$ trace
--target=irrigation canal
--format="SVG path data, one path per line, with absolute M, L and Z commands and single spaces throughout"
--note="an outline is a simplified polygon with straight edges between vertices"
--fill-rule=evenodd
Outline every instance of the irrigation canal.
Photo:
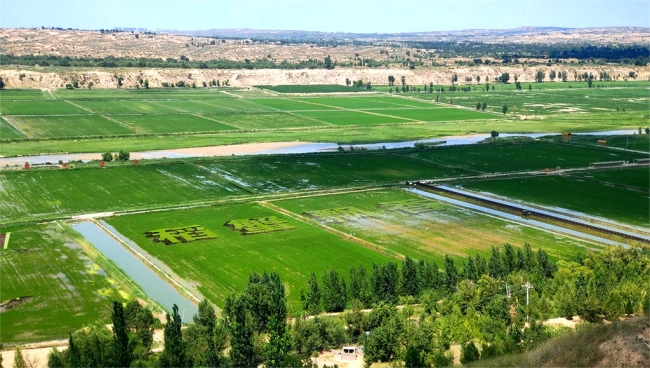
M 136 283 L 146 295 L 167 310 L 171 311 L 173 303 L 177 305 L 180 313 L 184 315 L 184 321 L 190 320 L 192 316 L 198 312 L 198 306 L 191 300 L 187 297 L 183 295 L 166 280 L 162 278 L 159 274 L 155 272 L 141 259 L 128 250 L 107 232 L 97 223 L 90 221 L 83 221 L 72 224 L 73 229 L 77 231 L 101 253 L 108 259 L 115 263 L 118 267 L 126 273 L 128 277 Z

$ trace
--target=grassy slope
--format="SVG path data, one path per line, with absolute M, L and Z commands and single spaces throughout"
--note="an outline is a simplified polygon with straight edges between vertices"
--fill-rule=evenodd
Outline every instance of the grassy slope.
M 533 203 L 560 207 L 635 225 L 647 226 L 650 222 L 650 204 L 647 192 L 633 191 L 618 187 L 607 186 L 597 182 L 577 180 L 574 178 L 559 176 L 540 177 L 494 180 L 464 183 L 463 186 L 470 189 L 488 192 Z
M 538 347 L 528 352 L 486 360 L 480 360 L 468 366 L 475 367 L 592 367 L 596 366 L 607 367 L 617 366 L 640 367 L 647 366 L 650 362 L 650 350 L 647 346 L 650 342 L 650 325 L 646 317 L 637 317 L 621 322 L 617 322 L 613 324 L 588 326 L 550 340 Z
M 230 293 L 244 290 L 250 272 L 278 272 L 287 288 L 289 302 L 295 308 L 299 302 L 299 290 L 305 286 L 310 272 L 314 271 L 320 277 L 323 271 L 331 269 L 347 274 L 352 266 L 362 264 L 368 267 L 374 262 L 379 264 L 390 260 L 387 256 L 342 239 L 321 229 L 292 219 L 256 204 L 243 204 L 178 211 L 154 213 L 110 218 L 108 222 L 122 234 L 134 241 L 145 250 L 172 268 L 180 277 L 197 282 L 201 293 L 218 305 L 223 305 L 224 298 Z M 217 239 L 168 246 L 154 243 L 144 235 L 144 231 L 194 224 L 202 225 L 219 235 Z M 286 220 L 296 229 L 244 236 L 223 225 L 230 220 L 262 217 L 275 216 Z
M 298 214 L 311 211 L 335 208 L 354 207 L 372 214 L 378 217 L 327 225 L 345 233 L 349 233 L 400 254 L 438 263 L 441 268 L 446 254 L 460 260 L 471 254 L 481 253 L 488 256 L 492 245 L 498 246 L 507 242 L 516 246 L 522 246 L 527 242 L 534 248 L 544 248 L 553 259 L 570 259 L 585 246 L 596 249 L 600 247 L 537 230 L 450 206 L 439 204 L 441 210 L 434 210 L 415 215 L 377 209 L 376 204 L 381 203 L 421 198 L 398 190 L 384 190 L 345 194 L 302 198 L 278 201 L 273 203 Z M 425 201 L 436 202 L 431 200 L 421 199 Z
M 110 322 L 110 309 L 105 308 L 112 300 L 124 300 L 118 290 L 95 263 L 85 255 L 83 251 L 54 224 L 14 228 L 3 228 L 2 232 L 12 232 L 8 250 L 0 250 L 0 273 L 2 277 L 2 301 L 24 296 L 34 296 L 32 300 L 1 314 L 2 326 L 0 330 L 0 340 L 5 343 L 21 343 L 39 341 L 66 337 L 68 333 L 97 322 L 106 323 Z M 20 248 L 31 250 L 28 252 L 17 252 Z

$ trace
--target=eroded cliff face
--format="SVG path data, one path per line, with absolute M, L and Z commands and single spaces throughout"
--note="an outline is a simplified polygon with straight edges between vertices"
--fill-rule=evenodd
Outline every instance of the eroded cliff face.
M 288 70 L 268 69 L 253 70 L 245 69 L 241 70 L 229 69 L 224 70 L 212 69 L 102 69 L 68 72 L 41 70 L 24 70 L 20 68 L 2 69 L 0 75 L 8 88 L 32 88 L 51 89 L 62 88 L 76 80 L 81 88 L 88 88 L 89 83 L 93 82 L 92 88 L 118 88 L 118 77 L 122 79 L 123 88 L 138 88 L 140 79 L 148 79 L 150 87 L 162 87 L 162 83 L 175 83 L 183 80 L 187 86 L 196 83 L 197 88 L 214 79 L 222 83 L 227 79 L 230 86 L 241 87 L 261 85 L 310 84 L 345 84 L 346 79 L 369 81 L 374 85 L 387 85 L 389 74 L 396 78 L 396 84 L 400 84 L 401 76 L 405 76 L 407 85 L 418 86 L 431 83 L 446 85 L 451 85 L 451 78 L 454 73 L 458 75 L 458 85 L 466 85 L 465 77 L 473 77 L 471 84 L 476 84 L 476 76 L 480 76 L 482 85 L 487 79 L 492 85 L 501 74 L 506 72 L 510 74 L 510 83 L 514 83 L 514 75 L 518 75 L 518 80 L 523 83 L 533 83 L 538 69 L 546 73 L 546 82 L 550 82 L 549 76 L 552 69 L 556 72 L 567 71 L 567 83 L 575 82 L 575 75 L 587 72 L 596 76 L 596 83 L 600 72 L 605 71 L 615 80 L 648 80 L 650 76 L 650 67 L 618 66 L 592 66 L 578 67 L 559 65 L 549 67 L 520 67 L 485 66 L 450 68 L 411 69 L 398 69 L 336 68 L 331 70 L 321 69 Z M 636 73 L 636 79 L 629 78 L 630 70 Z M 556 77 L 554 82 L 561 82 L 560 78 Z

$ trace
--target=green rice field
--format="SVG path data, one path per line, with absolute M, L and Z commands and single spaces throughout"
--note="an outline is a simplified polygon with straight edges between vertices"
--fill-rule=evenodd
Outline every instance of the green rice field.
M 357 217 L 351 215 L 338 217 L 330 212 L 313 220 L 365 240 L 403 256 L 407 255 L 413 258 L 436 262 L 442 267 L 445 255 L 449 255 L 461 261 L 468 256 L 478 253 L 488 255 L 492 246 L 499 246 L 505 242 L 522 247 L 526 242 L 535 248 L 542 248 L 554 259 L 570 259 L 585 248 L 600 249 L 601 247 L 491 217 L 424 198 L 395 189 L 393 190 L 381 190 L 291 199 L 273 203 L 296 214 L 309 217 L 319 211 L 337 209 L 356 209 L 364 214 Z M 414 201 L 418 206 L 407 206 L 404 202 Z
M 2 291 L 0 300 L 7 301 L 16 298 L 25 298 L 26 302 L 18 305 L 2 313 L 2 329 L 0 329 L 0 340 L 5 343 L 24 343 L 66 338 L 68 333 L 95 323 L 110 323 L 110 310 L 105 307 L 114 300 L 124 300 L 129 295 L 117 286 L 116 281 L 108 278 L 105 271 L 87 255 L 73 239 L 66 235 L 57 224 L 3 227 L 2 232 L 12 232 L 8 249 L 4 250 L 0 249 L 0 273 L 2 277 Z
M 109 218 L 107 222 L 150 254 L 171 267 L 181 278 L 198 283 L 199 292 L 221 307 L 226 296 L 246 287 L 250 272 L 278 272 L 285 283 L 289 304 L 294 308 L 299 308 L 299 291 L 305 285 L 310 272 L 320 274 L 325 270 L 334 269 L 346 275 L 350 268 L 361 264 L 369 268 L 373 263 L 382 264 L 393 258 L 348 241 L 312 225 L 288 217 L 258 204 L 239 204 L 178 211 L 143 214 Z M 168 245 L 157 243 L 146 237 L 145 232 L 150 230 L 179 227 L 187 225 L 201 225 L 218 236 L 214 239 Z M 232 220 L 271 217 L 275 216 L 291 229 L 244 235 L 223 225 Z
M 215 199 L 231 196 L 242 195 L 242 191 L 230 183 L 205 171 L 190 165 L 181 164 L 177 165 L 146 165 L 138 167 L 123 167 L 99 169 L 4 172 L 0 174 L 0 222 L 8 222 L 24 219 L 120 210 L 185 203 L 193 201 Z
M 647 85 L 642 82 L 628 83 L 597 83 L 604 88 L 583 88 L 582 83 L 535 83 L 533 90 L 515 91 L 513 84 L 495 85 L 496 91 L 482 91 L 483 85 L 473 86 L 470 92 L 420 93 L 388 93 L 388 87 L 378 86 L 368 93 L 295 95 L 277 94 L 270 90 L 242 89 L 228 87 L 208 88 L 109 89 L 36 91 L 28 90 L 7 90 L 0 92 L 0 114 L 22 132 L 0 124 L 0 140 L 11 140 L 2 150 L 5 156 L 53 152 L 82 152 L 121 149 L 132 151 L 271 141 L 326 141 L 344 144 L 413 140 L 442 136 L 497 131 L 504 133 L 529 132 L 578 132 L 646 127 L 649 116 Z M 359 90 L 343 86 L 279 86 L 280 88 L 316 90 Z M 487 102 L 487 111 L 478 111 L 474 108 L 477 102 Z M 502 104 L 509 105 L 508 115 L 500 114 Z M 162 140 L 154 135 L 169 137 Z M 20 141 L 26 138 L 39 141 Z
M 537 142 L 528 142 L 519 144 L 512 143 L 496 144 L 487 143 L 468 146 L 435 147 L 420 151 L 415 151 L 410 156 L 437 163 L 485 173 L 538 170 L 549 168 L 555 169 L 556 167 L 565 168 L 586 167 L 595 162 L 620 161 L 632 161 L 639 158 L 648 158 L 647 154 L 623 151 L 617 151 L 599 147 L 583 147 L 559 143 Z
M 625 223 L 642 226 L 647 228 L 650 223 L 650 198 L 647 191 L 630 190 L 625 188 L 612 186 L 598 181 L 582 180 L 576 176 L 566 177 L 568 176 L 552 176 L 479 181 L 462 183 L 463 187 L 474 190 L 486 192 L 528 202 L 528 203 L 559 207 L 595 216 L 603 217 Z M 628 173 L 628 181 L 632 180 L 636 183 L 641 183 L 644 179 L 630 179 L 629 176 L 648 176 L 647 169 Z
M 255 193 L 265 193 L 321 189 L 337 187 L 402 183 L 406 180 L 415 180 L 425 178 L 458 176 L 464 174 L 461 170 L 449 169 L 390 154 L 342 154 L 286 156 L 240 158 L 229 160 L 216 160 L 210 163 L 200 164 L 212 172 L 236 183 L 240 186 Z
M 273 86 L 269 85 L 261 85 L 256 87 L 265 89 L 281 93 L 322 93 L 345 92 L 349 93 L 360 92 L 368 92 L 364 89 L 354 88 L 349 86 L 337 85 L 277 85 Z

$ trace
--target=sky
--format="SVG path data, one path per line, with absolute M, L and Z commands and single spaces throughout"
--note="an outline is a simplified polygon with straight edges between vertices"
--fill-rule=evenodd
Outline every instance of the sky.
M 572 28 L 622 26 L 650 27 L 650 0 L 356 0 L 123 0 L 0 0 L 0 28 L 37 27 L 54 27 L 88 29 L 123 27 L 158 29 L 193 30 L 240 28 L 337 32 L 377 33 L 437 31 L 472 29 L 502 29 L 530 26 L 565 27 Z

